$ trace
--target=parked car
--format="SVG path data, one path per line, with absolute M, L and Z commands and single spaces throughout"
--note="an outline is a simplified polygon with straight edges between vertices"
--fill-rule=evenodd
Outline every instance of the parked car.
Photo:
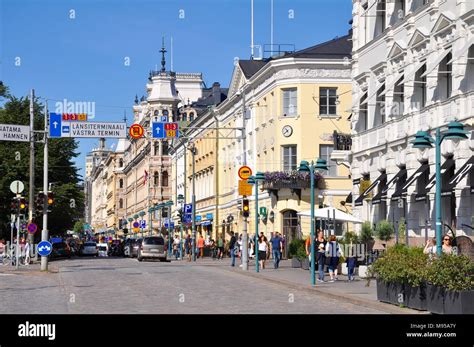
M 161 261 L 166 261 L 167 255 L 167 251 L 165 245 L 165 241 L 163 237 L 159 236 L 154 236 L 150 237 L 145 237 L 141 243 L 138 249 L 138 253 L 137 258 L 138 261 L 142 261 L 144 259 L 158 259 Z
M 84 256 L 90 255 L 94 256 L 98 256 L 98 247 L 96 242 L 88 241 L 83 244 L 81 249 L 80 254 Z
M 57 242 L 52 244 L 52 246 L 51 259 L 64 257 L 69 258 L 71 257 L 71 250 L 69 246 L 66 242 Z
M 138 251 L 138 249 L 142 241 L 142 239 L 128 239 L 125 241 L 124 248 L 124 256 L 129 257 L 137 257 Z
M 100 243 L 96 246 L 98 246 L 98 256 L 101 257 L 107 257 L 108 255 L 108 244 L 106 243 Z

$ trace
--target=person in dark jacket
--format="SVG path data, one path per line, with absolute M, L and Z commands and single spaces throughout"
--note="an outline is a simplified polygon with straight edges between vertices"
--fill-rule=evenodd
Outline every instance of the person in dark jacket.
M 231 238 L 229 244 L 229 250 L 231 258 L 231 266 L 234 267 L 235 265 L 235 263 L 236 253 L 234 249 L 236 245 L 237 240 L 234 234 L 234 232 L 231 232 Z
M 323 281 L 324 283 L 324 269 L 326 257 L 325 254 L 327 241 L 324 239 L 324 235 L 323 231 L 319 230 L 317 235 L 318 235 L 316 240 L 314 243 L 314 254 L 316 254 L 316 259 L 318 266 L 318 276 L 317 281 L 322 283 Z

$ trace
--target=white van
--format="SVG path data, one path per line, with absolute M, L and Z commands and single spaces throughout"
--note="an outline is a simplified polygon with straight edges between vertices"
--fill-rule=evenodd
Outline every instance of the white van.
M 101 257 L 107 257 L 108 255 L 108 244 L 106 243 L 99 243 L 98 246 L 98 256 Z

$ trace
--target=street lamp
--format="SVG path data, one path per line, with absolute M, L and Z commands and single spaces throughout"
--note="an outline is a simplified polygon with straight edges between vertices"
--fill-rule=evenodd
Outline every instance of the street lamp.
M 415 140 L 412 143 L 414 148 L 421 149 L 431 148 L 433 143 L 435 144 L 435 178 L 436 184 L 435 201 L 436 229 L 437 256 L 441 256 L 442 252 L 442 232 L 441 209 L 441 171 L 440 167 L 441 157 L 441 144 L 444 139 L 449 139 L 457 142 L 461 140 L 468 139 L 467 133 L 464 129 L 464 126 L 461 122 L 453 121 L 448 124 L 448 131 L 442 135 L 439 127 L 436 130 L 435 139 L 426 131 L 418 131 L 415 136 Z
M 161 211 L 164 206 L 164 204 L 162 203 L 155 205 L 155 210 L 159 212 L 160 213 L 159 218 L 159 233 L 161 236 L 162 230 L 162 224 L 161 215 L 162 217 Z
M 155 208 L 153 206 L 148 209 L 149 217 L 149 235 L 152 236 L 153 234 L 153 230 L 152 217 L 153 213 L 155 210 Z
M 167 229 L 168 233 L 168 254 L 171 254 L 171 216 L 170 218 L 171 212 L 171 207 L 174 203 L 171 200 L 163 204 L 164 209 L 166 206 L 167 210 L 168 220 L 168 225 Z
M 181 261 L 183 259 L 182 252 L 183 246 L 182 248 L 183 236 L 183 222 L 184 222 L 182 217 L 184 212 L 184 208 L 183 204 L 185 199 L 183 194 L 179 194 L 177 198 L 178 203 L 181 205 L 182 212 L 181 216 L 180 231 L 180 257 Z
M 133 232 L 133 224 L 132 223 L 134 219 L 131 217 L 130 217 L 127 219 L 131 226 L 131 232 Z
M 256 263 L 255 268 L 256 268 L 256 272 L 259 272 L 258 246 L 259 221 L 258 216 L 258 184 L 259 182 L 263 182 L 265 179 L 265 175 L 261 172 L 257 172 L 255 176 L 251 176 L 247 179 L 247 183 L 252 184 L 250 185 L 255 185 L 255 240 L 254 247 Z
M 143 221 L 143 217 L 144 217 L 146 213 L 144 211 L 140 211 L 139 213 L 139 217 L 140 216 L 142 221 Z M 142 223 L 140 226 L 141 230 L 142 237 L 143 239 L 143 230 Z
M 317 159 L 316 164 L 312 160 L 311 164 L 307 161 L 301 161 L 298 171 L 308 173 L 309 171 L 310 179 L 310 218 L 311 222 L 310 243 L 311 265 L 311 285 L 314 286 L 316 281 L 315 276 L 315 254 L 313 254 L 314 248 L 314 239 L 315 235 L 314 224 L 314 217 L 315 213 L 314 208 L 315 203 L 314 200 L 314 170 L 323 170 L 328 171 L 326 160 L 322 159 Z

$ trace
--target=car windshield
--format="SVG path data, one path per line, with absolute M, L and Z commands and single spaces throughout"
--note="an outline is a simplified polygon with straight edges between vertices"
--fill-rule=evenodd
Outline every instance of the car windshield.
M 164 245 L 164 239 L 160 237 L 149 237 L 144 239 L 144 244 L 149 245 Z
M 63 249 L 67 247 L 66 243 L 62 242 L 60 243 L 55 243 L 53 244 L 53 248 L 59 249 Z
M 96 247 L 96 243 L 90 242 L 86 243 L 83 245 L 86 247 Z
M 107 247 L 105 246 L 99 246 L 99 250 L 102 251 L 106 251 L 107 249 Z

